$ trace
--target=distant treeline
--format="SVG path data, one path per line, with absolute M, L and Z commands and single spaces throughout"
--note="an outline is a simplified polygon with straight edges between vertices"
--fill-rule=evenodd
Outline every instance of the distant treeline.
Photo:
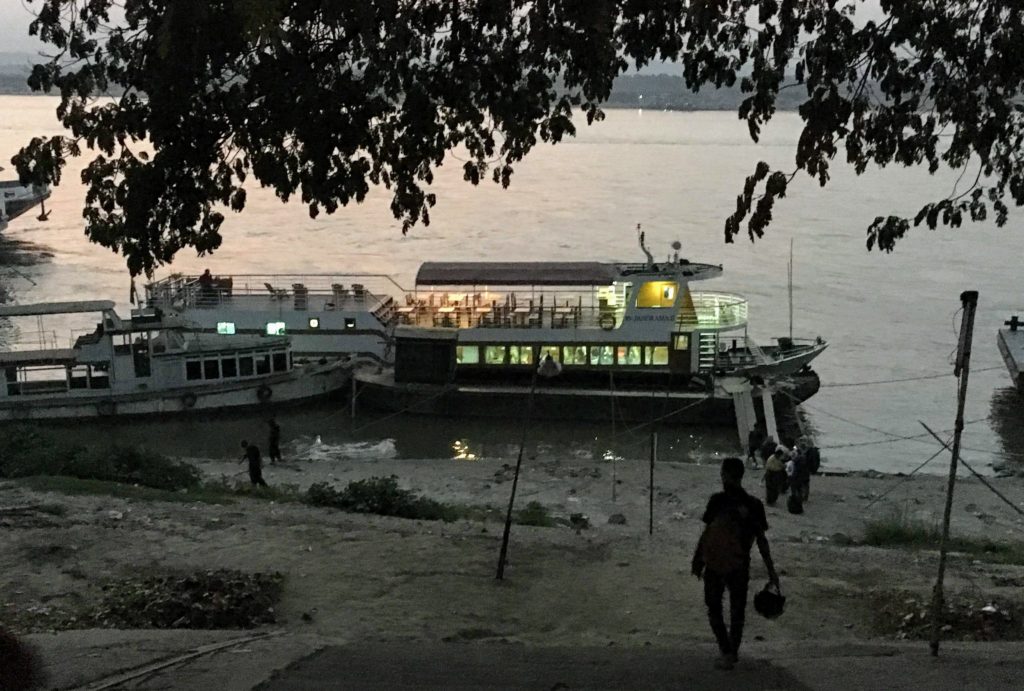
M 631 108 L 642 107 L 650 109 L 673 110 L 736 110 L 745 96 L 740 90 L 738 84 L 731 88 L 705 88 L 696 94 L 687 88 L 682 76 L 662 75 L 624 75 L 616 79 L 607 107 Z M 782 90 L 778 97 L 777 106 L 778 110 L 795 110 L 806 97 L 806 92 L 802 87 Z
M 613 108 L 635 108 L 641 106 L 648 109 L 673 110 L 736 110 L 744 96 L 737 87 L 719 89 L 707 88 L 695 94 L 686 88 L 682 77 L 669 75 L 624 75 L 616 80 L 610 98 L 606 105 Z M 14 67 L 0 65 L 0 95 L 23 95 L 33 93 L 27 85 L 28 72 Z M 780 110 L 794 110 L 806 95 L 802 88 L 782 90 L 779 96 L 777 106 Z

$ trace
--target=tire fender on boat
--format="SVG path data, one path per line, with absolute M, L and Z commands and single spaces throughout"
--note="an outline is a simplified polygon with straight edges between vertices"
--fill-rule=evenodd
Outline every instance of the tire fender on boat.
M 185 394 L 181 397 L 181 401 L 184 408 L 189 409 L 193 408 L 196 405 L 197 399 L 196 393 L 190 392 Z
M 264 384 L 257 389 L 256 394 L 259 401 L 264 402 L 268 401 L 272 398 L 273 392 L 271 388 L 268 385 Z
M 100 416 L 113 416 L 116 412 L 116 404 L 112 401 L 107 400 L 99 402 L 96 407 L 97 411 Z
M 616 321 L 615 315 L 608 313 L 602 315 L 599 319 L 599 326 L 604 330 L 610 330 L 614 329 Z

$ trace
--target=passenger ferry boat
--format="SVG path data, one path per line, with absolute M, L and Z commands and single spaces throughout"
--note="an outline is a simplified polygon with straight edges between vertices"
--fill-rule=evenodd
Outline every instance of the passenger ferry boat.
M 1019 391 L 1024 393 L 1024 329 L 1019 328 L 1024 326 L 1024 322 L 1015 315 L 1004 323 L 1007 328 L 997 330 L 997 345 L 1012 380 Z
M 748 303 L 740 294 L 691 290 L 690 283 L 719 276 L 723 267 L 690 262 L 677 256 L 663 263 L 647 262 L 643 264 L 582 262 L 424 263 L 417 274 L 415 292 L 397 312 L 401 323 L 395 330 L 394 367 L 356 371 L 357 396 L 367 404 L 433 414 L 515 416 L 521 414 L 524 398 L 532 394 L 538 415 L 551 418 L 649 420 L 683 423 L 734 424 L 737 404 L 746 430 L 758 416 L 752 401 L 778 393 L 774 408 L 788 409 L 817 392 L 818 377 L 807 365 L 828 346 L 821 338 L 810 340 L 779 339 L 776 345 L 760 347 L 746 335 Z M 560 375 L 547 381 L 535 377 L 538 365 L 547 358 L 557 364 Z M 774 410 L 765 412 L 774 427 Z
M 779 338 L 774 345 L 758 346 L 747 334 L 748 302 L 743 296 L 728 292 L 691 290 L 690 283 L 721 276 L 723 267 L 674 257 L 656 263 L 645 248 L 645 263 L 539 262 L 425 263 L 419 269 L 413 289 L 405 290 L 390 277 L 366 274 L 332 275 L 207 277 L 175 275 L 147 286 L 147 304 L 181 315 L 190 328 L 209 334 L 291 334 L 297 356 L 362 355 L 376 361 L 355 371 L 353 399 L 361 404 L 430 414 L 510 417 L 521 414 L 523 399 L 532 389 L 537 365 L 549 356 L 561 369 L 560 377 L 538 384 L 535 399 L 541 416 L 606 420 L 613 414 L 620 419 L 751 425 L 755 418 L 774 417 L 774 409 L 758 415 L 752 401 L 775 393 L 775 407 L 788 410 L 817 391 L 819 378 L 807 365 L 828 346 L 823 340 Z
M 0 390 L 0 421 L 85 418 L 197 412 L 298 402 L 329 395 L 343 389 L 350 380 L 350 365 L 338 360 L 321 364 L 295 365 L 288 337 L 212 336 L 188 331 L 173 319 L 165 319 L 159 310 L 141 310 L 124 320 L 115 313 L 113 301 L 93 301 L 0 306 L 0 318 L 12 319 L 99 312 L 101 318 L 93 332 L 78 335 L 70 348 L 58 348 L 44 336 L 40 348 L 0 351 L 0 371 L 4 372 Z

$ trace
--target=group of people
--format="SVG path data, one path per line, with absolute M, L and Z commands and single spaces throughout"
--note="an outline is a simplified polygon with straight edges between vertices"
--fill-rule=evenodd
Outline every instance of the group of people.
M 800 437 L 795 444 L 785 441 L 779 444 L 767 433 L 763 422 L 758 422 L 748 437 L 748 462 L 752 468 L 758 468 L 758 456 L 764 470 L 765 499 L 768 506 L 774 506 L 780 495 L 789 492 L 788 509 L 793 513 L 802 513 L 803 505 L 809 498 L 811 476 L 820 470 L 820 452 L 808 437 Z
M 248 473 L 252 485 L 266 487 L 268 486 L 262 475 L 262 455 L 258 446 L 242 439 L 241 444 L 243 455 L 239 462 L 248 462 Z M 282 462 L 280 446 L 281 429 L 275 418 L 271 417 L 267 422 L 269 428 L 268 441 L 268 450 L 271 464 L 276 464 Z

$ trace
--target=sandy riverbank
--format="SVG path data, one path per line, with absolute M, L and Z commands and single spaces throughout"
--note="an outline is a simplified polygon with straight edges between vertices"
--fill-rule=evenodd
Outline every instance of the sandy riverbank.
M 243 498 L 228 505 L 132 501 L 104 496 L 70 496 L 33 492 L 14 482 L 0 484 L 0 503 L 7 506 L 45 502 L 65 506 L 64 516 L 38 515 L 0 519 L 0 617 L 20 629 L 46 629 L 51 622 L 96 597 L 104 579 L 147 572 L 217 568 L 283 572 L 287 580 L 278 620 L 286 628 L 344 640 L 426 640 L 496 638 L 538 645 L 675 645 L 681 640 L 707 637 L 698 584 L 687 570 L 706 498 L 718 485 L 716 466 L 658 464 L 655 474 L 654 535 L 648 536 L 648 465 L 619 462 L 612 500 L 612 463 L 538 463 L 527 460 L 516 505 L 538 500 L 555 515 L 586 514 L 590 529 L 515 527 L 507 578 L 502 584 L 493 579 L 502 526 L 468 521 L 446 524 L 348 514 L 296 504 Z M 790 602 L 786 617 L 771 623 L 752 616 L 749 635 L 798 640 L 822 637 L 872 638 L 870 592 L 895 588 L 928 589 L 934 576 L 935 554 L 857 546 L 866 520 L 898 511 L 930 521 L 940 517 L 945 483 L 941 477 L 815 477 L 806 514 L 793 517 L 783 507 L 769 508 L 770 536 Z M 491 463 L 365 459 L 340 461 L 294 460 L 265 470 L 270 484 L 305 486 L 325 479 L 340 486 L 354 479 L 395 474 L 403 485 L 429 497 L 452 502 L 503 507 L 508 500 L 510 470 Z M 957 535 L 1021 540 L 1024 523 L 978 482 L 959 482 L 953 526 Z M 950 566 L 949 585 L 1012 596 L 1005 583 L 1024 577 L 1024 567 L 983 564 L 960 558 Z M 242 466 L 220 461 L 196 461 L 210 477 L 236 474 Z M 1004 478 L 998 486 L 1016 502 L 1024 502 L 1024 480 Z M 608 524 L 612 514 L 623 514 L 625 525 Z M 865 505 L 885 491 L 889 495 L 869 508 Z

